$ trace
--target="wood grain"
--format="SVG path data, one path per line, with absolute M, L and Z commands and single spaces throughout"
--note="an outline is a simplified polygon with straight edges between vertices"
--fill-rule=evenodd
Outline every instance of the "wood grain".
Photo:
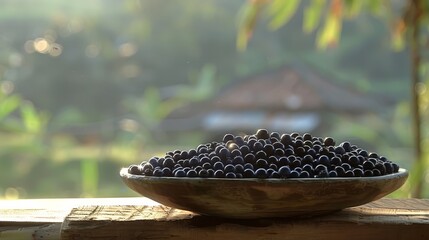
M 63 240 L 79 239 L 207 239 L 335 239 L 429 239 L 429 200 L 413 199 L 382 199 L 375 202 L 364 205 L 343 210 L 334 214 L 314 218 L 302 219 L 273 219 L 239 220 L 201 216 L 191 212 L 174 209 L 163 206 L 138 206 L 134 205 L 118 206 L 89 206 L 75 208 L 66 218 L 62 227 L 61 236 Z

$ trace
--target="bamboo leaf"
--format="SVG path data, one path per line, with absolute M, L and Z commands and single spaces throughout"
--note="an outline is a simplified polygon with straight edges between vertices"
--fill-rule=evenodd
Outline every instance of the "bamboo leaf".
M 303 29 L 304 32 L 309 33 L 313 31 L 317 26 L 320 20 L 321 14 L 324 8 L 325 2 L 325 0 L 313 0 L 309 6 L 304 10 Z
M 273 17 L 272 21 L 269 23 L 269 27 L 274 30 L 278 29 L 289 21 L 296 11 L 296 10 L 299 5 L 299 1 L 297 0 L 286 0 L 288 1 L 280 0 L 274 0 L 271 4 L 269 10 L 270 13 Z

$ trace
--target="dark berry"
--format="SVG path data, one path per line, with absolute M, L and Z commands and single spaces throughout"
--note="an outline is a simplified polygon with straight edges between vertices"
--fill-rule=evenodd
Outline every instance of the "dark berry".
M 222 162 L 217 162 L 213 165 L 213 169 L 216 170 L 223 170 L 225 166 L 224 165 Z
M 244 145 L 239 148 L 239 149 L 241 153 L 242 156 L 244 156 L 250 152 L 250 148 L 246 145 Z
M 330 166 L 331 164 L 331 163 L 328 157 L 324 155 L 321 155 L 318 159 L 318 164 L 323 164 L 321 165 Z
M 256 161 L 255 155 L 251 153 L 250 153 L 246 155 L 245 154 L 244 161 L 247 163 L 254 164 Z
M 195 167 L 199 165 L 199 161 L 198 158 L 194 157 L 189 160 L 189 164 L 191 167 Z
M 373 172 L 370 170 L 365 170 L 364 172 L 364 176 L 367 177 L 372 177 L 373 176 Z
M 349 152 L 349 151 L 353 149 L 351 149 L 351 145 L 350 143 L 346 141 L 347 142 L 343 142 L 339 145 L 347 152 Z
M 266 144 L 264 147 L 264 151 L 268 156 L 274 154 L 274 146 L 270 144 Z
M 287 177 L 290 178 L 298 178 L 300 174 L 300 173 L 294 170 L 293 169 Z
M 364 161 L 363 164 L 363 168 L 366 170 L 371 170 L 376 166 L 370 161 Z
M 368 152 L 364 150 L 361 150 L 359 153 L 359 155 L 364 157 L 368 157 Z
M 252 169 L 253 170 L 254 169 L 253 164 L 249 163 L 245 163 L 243 167 L 245 168 L 243 169 Z
M 381 176 L 382 175 L 380 171 L 378 169 L 374 169 L 372 170 L 373 176 Z
M 235 173 L 240 173 L 244 172 L 244 166 L 242 164 L 238 164 L 234 166 L 235 168 Z
M 379 170 L 381 174 L 381 175 L 385 175 L 386 173 L 386 169 L 385 165 L 382 164 L 384 163 L 377 163 L 375 166 L 375 168 Z
M 395 164 L 397 163 L 392 163 L 393 168 L 393 172 L 396 173 L 399 171 L 399 165 Z
M 393 169 L 394 171 L 392 164 L 389 162 L 384 162 L 383 165 L 384 165 L 386 174 L 390 174 L 393 173 Z
M 336 166 L 334 169 L 337 173 L 337 175 L 341 177 L 345 175 L 345 171 L 346 172 L 344 168 L 340 166 Z
M 310 173 L 306 171 L 301 171 L 299 175 L 299 178 L 309 178 L 310 177 Z
M 346 163 L 343 163 L 342 165 L 341 163 L 341 167 L 346 171 L 350 170 L 351 168 L 350 164 Z
M 331 171 L 329 171 L 328 174 L 329 177 L 338 177 L 338 175 L 337 171 L 333 170 Z
M 234 172 L 235 170 L 235 169 L 234 165 L 230 164 L 229 164 L 224 167 L 224 171 L 225 173 L 230 172 Z
M 213 176 L 216 178 L 220 178 L 224 177 L 225 174 L 224 174 L 223 170 L 217 170 L 215 171 Z
M 280 167 L 285 166 L 290 164 L 290 162 L 287 157 L 280 157 L 277 162 L 277 165 Z
M 255 176 L 258 178 L 267 178 L 267 171 L 263 168 L 258 168 L 255 172 Z
M 162 170 L 160 169 L 155 168 L 152 174 L 153 176 L 160 177 L 162 176 Z
M 337 157 L 332 157 L 330 161 L 331 164 L 336 166 L 340 166 L 342 163 L 341 158 Z
M 279 168 L 278 171 L 279 175 L 284 178 L 288 177 L 291 171 L 289 167 L 287 166 L 283 166 Z
M 257 130 L 256 134 L 255 134 L 258 139 L 266 139 L 270 138 L 270 136 L 267 130 L 265 129 L 261 129 Z
M 348 162 L 351 166 L 356 167 L 358 164 L 359 166 L 360 161 L 359 160 L 356 156 L 350 156 L 348 160 Z
M 364 171 L 362 169 L 356 168 L 354 170 L 353 168 L 353 173 L 355 177 L 360 177 L 364 176 Z
M 330 137 L 326 137 L 324 140 L 324 145 L 327 146 L 334 146 L 335 144 L 335 143 L 334 139 Z
M 225 134 L 223 138 L 223 143 L 225 143 L 225 144 L 229 141 L 235 140 L 234 139 L 234 135 L 230 134 Z
M 253 151 L 256 152 L 263 150 L 263 144 L 259 142 L 255 142 L 255 144 L 253 146 Z
M 236 165 L 237 164 L 244 164 L 244 160 L 243 157 L 239 156 L 237 156 L 232 160 L 232 164 Z
M 231 172 L 227 172 L 225 175 L 226 178 L 236 178 L 236 177 L 235 173 Z
M 269 177 L 272 178 L 280 178 L 280 174 L 276 171 L 273 171 Z
M 352 170 L 347 170 L 349 171 L 346 171 L 344 176 L 347 177 L 354 177 L 355 176 Z
M 253 169 L 250 169 L 248 168 L 244 170 L 243 175 L 245 178 L 253 178 L 255 177 L 255 173 L 254 173 Z
M 336 154 L 344 154 L 346 152 L 344 148 L 342 146 L 338 146 L 334 148 L 336 149 L 334 150 Z
M 258 159 L 256 162 L 256 167 L 259 168 L 267 168 L 268 166 L 268 164 L 266 160 L 262 159 Z
M 175 171 L 174 176 L 177 177 L 185 177 L 186 176 L 186 172 L 182 169 Z
M 290 145 L 292 143 L 293 139 L 289 134 L 284 134 L 280 137 L 282 138 L 280 139 L 282 144 L 284 144 L 286 146 Z
M 128 169 L 128 173 L 131 174 L 135 175 L 139 175 L 143 173 L 143 167 L 140 166 L 142 165 L 131 165 Z

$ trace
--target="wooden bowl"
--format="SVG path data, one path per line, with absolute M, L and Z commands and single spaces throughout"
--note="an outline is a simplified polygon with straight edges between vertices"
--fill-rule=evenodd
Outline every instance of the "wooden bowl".
M 292 179 L 227 179 L 221 178 L 151 177 L 128 174 L 126 167 L 119 172 L 123 180 L 128 187 L 144 196 L 167 206 L 190 211 L 205 215 L 232 218 L 244 219 L 274 217 L 287 217 L 298 216 L 305 217 L 323 214 L 349 207 L 361 205 L 381 198 L 402 186 L 408 177 L 408 172 L 404 169 L 400 169 L 398 173 L 375 177 L 324 178 Z

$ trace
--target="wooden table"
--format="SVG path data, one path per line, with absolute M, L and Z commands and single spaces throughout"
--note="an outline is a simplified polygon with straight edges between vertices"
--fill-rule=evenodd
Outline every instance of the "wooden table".
M 256 239 L 363 239 L 429 239 L 429 199 L 382 199 L 369 204 L 343 210 L 333 214 L 307 219 L 274 219 L 240 220 L 223 219 L 197 215 L 191 212 L 174 209 L 160 205 L 146 198 L 104 198 L 100 199 L 51 199 L 29 200 L 0 200 L 0 240 L 29 239 L 39 240 L 62 239 L 157 239 L 243 239 L 247 240 Z

